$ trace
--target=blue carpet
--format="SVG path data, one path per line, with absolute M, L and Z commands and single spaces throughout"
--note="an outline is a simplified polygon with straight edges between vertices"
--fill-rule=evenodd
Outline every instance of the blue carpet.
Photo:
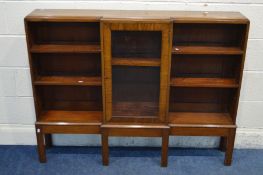
M 223 165 L 224 154 L 216 149 L 181 149 L 169 148 L 169 163 L 167 168 L 160 167 L 160 148 L 140 148 L 134 147 L 110 148 L 110 164 L 108 167 L 102 166 L 101 159 L 101 152 L 100 147 L 53 147 L 47 151 L 47 158 L 48 162 L 44 164 L 39 163 L 35 146 L 0 146 L 0 175 L 84 175 L 148 175 L 153 175 L 157 174 L 166 175 L 233 175 L 263 175 L 263 150 L 254 150 L 242 149 L 234 151 L 234 160 L 232 166 L 228 167 Z

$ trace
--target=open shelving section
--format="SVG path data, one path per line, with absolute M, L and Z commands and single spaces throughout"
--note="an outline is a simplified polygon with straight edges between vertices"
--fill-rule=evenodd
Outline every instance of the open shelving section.
M 73 114 L 77 117 L 81 117 L 78 113 L 83 114 L 84 119 L 87 119 L 88 111 L 98 111 L 102 112 L 102 92 L 101 63 L 100 40 L 100 26 L 99 22 L 58 22 L 54 21 L 50 22 L 41 21 L 37 22 L 28 22 L 27 27 L 29 34 L 28 38 L 29 40 L 30 46 L 29 50 L 31 55 L 31 61 L 33 65 L 32 70 L 32 78 L 35 94 L 39 100 L 38 107 L 41 120 L 45 120 L 44 117 L 48 117 L 50 122 L 53 114 L 54 114 L 54 118 L 59 119 L 63 122 L 68 124 L 75 123 L 75 118 L 72 116 L 72 122 L 70 121 L 70 117 L 66 117 L 67 113 L 63 111 L 77 111 Z M 101 115 L 97 115 L 99 121 L 101 121 Z M 56 110 L 56 112 L 49 112 L 49 110 Z M 88 123 L 88 120 L 82 120 L 84 121 Z M 60 115 L 60 117 L 55 117 Z
M 99 134 L 102 121 L 103 109 L 101 66 L 100 27 L 99 21 L 78 21 L 64 22 L 59 19 L 50 21 L 48 20 L 32 20 L 28 19 L 25 23 L 26 27 L 28 47 L 28 51 L 30 60 L 31 74 L 35 100 L 36 114 L 37 114 L 36 125 L 37 139 L 41 147 L 41 138 L 45 137 L 44 145 L 51 145 L 51 134 L 56 133 L 74 133 Z M 40 161 L 45 163 L 46 157 L 40 155 Z M 44 150 L 39 149 L 39 154 L 44 155 Z
M 198 125 L 203 123 L 203 127 L 210 126 L 209 122 L 207 122 L 206 118 L 202 119 L 202 114 L 213 118 L 213 121 L 219 125 L 221 124 L 220 114 L 225 117 L 228 116 L 233 122 L 227 125 L 234 125 L 235 117 L 233 113 L 235 106 L 235 102 L 238 97 L 238 90 L 240 86 L 240 76 L 242 69 L 242 61 L 244 50 L 244 43 L 246 31 L 246 24 L 210 23 L 174 23 L 173 30 L 173 42 L 170 87 L 171 85 L 170 106 L 170 112 L 177 115 L 169 115 L 170 121 L 173 122 L 172 125 L 176 125 L 178 121 L 182 122 L 186 125 L 191 122 L 192 118 L 188 116 L 188 112 L 195 112 L 197 120 L 200 118 Z M 216 111 L 211 111 L 210 106 L 215 107 Z M 227 100 L 223 100 L 225 96 L 229 96 Z M 185 104 L 180 106 L 178 102 Z M 185 120 L 180 119 L 185 116 Z M 179 116 L 180 120 L 175 119 Z M 206 114 L 206 112 L 215 112 Z M 195 116 L 193 113 L 189 116 Z M 186 112 L 184 113 L 176 113 L 178 112 Z M 214 113 L 216 117 L 212 117 Z M 175 105 L 172 104 L 176 101 Z M 226 108 L 221 106 L 227 106 Z
M 206 22 L 177 22 L 173 23 L 173 42 L 171 68 L 169 116 L 168 114 L 171 135 L 196 136 L 221 136 L 220 145 L 222 149 L 226 148 L 226 152 L 225 165 L 231 165 L 233 146 L 235 137 L 236 119 L 236 114 L 241 84 L 243 67 L 245 55 L 248 30 L 249 23 L 229 23 L 229 21 L 224 21 L 216 23 Z

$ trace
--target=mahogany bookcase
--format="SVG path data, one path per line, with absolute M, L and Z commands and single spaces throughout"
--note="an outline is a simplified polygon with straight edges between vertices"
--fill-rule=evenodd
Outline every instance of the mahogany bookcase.
M 46 162 L 45 148 L 52 145 L 51 134 L 57 133 L 84 134 L 101 134 L 102 140 L 102 158 L 104 166 L 109 164 L 109 152 L 108 137 L 113 136 L 162 137 L 162 151 L 161 166 L 167 166 L 169 136 L 221 136 L 220 147 L 225 152 L 225 165 L 231 165 L 236 129 L 236 118 L 244 64 L 249 27 L 249 20 L 238 12 L 197 12 L 175 11 L 125 11 L 93 10 L 36 10 L 25 17 L 25 25 L 36 115 L 36 130 L 38 149 L 40 162 Z

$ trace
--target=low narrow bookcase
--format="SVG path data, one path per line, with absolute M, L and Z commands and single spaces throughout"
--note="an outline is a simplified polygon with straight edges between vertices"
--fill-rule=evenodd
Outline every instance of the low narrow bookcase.
M 169 136 L 220 136 L 220 149 L 225 152 L 225 165 L 231 165 L 236 129 L 236 120 L 249 27 L 249 20 L 238 12 L 195 12 L 173 11 L 128 11 L 84 10 L 36 10 L 25 17 L 25 24 L 36 114 L 36 130 L 38 149 L 40 162 L 46 162 L 45 148 L 52 145 L 51 133 L 72 134 L 101 134 L 102 144 L 102 158 L 104 166 L 109 164 L 109 153 L 108 138 L 112 136 L 145 137 L 162 137 L 161 166 L 167 166 Z

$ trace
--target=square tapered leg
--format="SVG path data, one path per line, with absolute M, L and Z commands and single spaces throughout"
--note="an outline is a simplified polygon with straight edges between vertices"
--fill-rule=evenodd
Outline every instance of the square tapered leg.
M 162 155 L 161 162 L 161 166 L 163 167 L 167 167 L 168 157 L 168 152 L 169 136 L 169 130 L 165 129 L 164 131 L 163 129 L 162 144 L 162 153 L 161 157 Z
M 103 130 L 105 131 L 102 131 L 102 161 L 104 166 L 107 166 L 109 163 L 109 151 L 108 138 L 108 134 L 107 130 Z
M 41 163 L 45 163 L 46 161 L 46 155 L 45 140 L 45 135 L 46 134 L 42 133 L 41 128 L 36 127 L 37 144 L 39 159 L 39 160 Z
M 229 130 L 229 135 L 227 136 L 226 143 L 226 147 L 225 158 L 224 163 L 226 166 L 230 166 L 232 162 L 232 156 L 234 147 L 234 143 L 235 139 L 236 129 L 233 129 Z

